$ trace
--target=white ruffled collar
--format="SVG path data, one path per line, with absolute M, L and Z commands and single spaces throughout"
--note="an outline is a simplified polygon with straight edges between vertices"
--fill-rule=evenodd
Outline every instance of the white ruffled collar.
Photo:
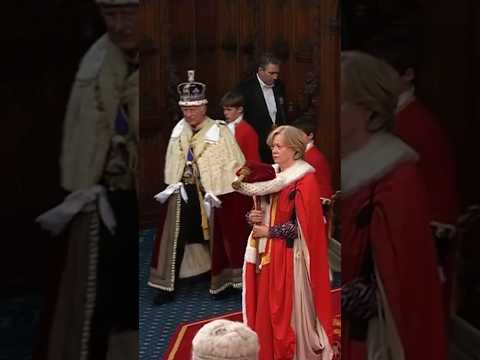
M 272 166 L 277 174 L 275 178 L 271 180 L 253 183 L 248 183 L 242 182 L 239 189 L 237 191 L 245 195 L 252 196 L 257 195 L 259 196 L 277 193 L 292 183 L 299 180 L 307 174 L 315 172 L 315 169 L 308 163 L 302 160 L 296 160 L 293 165 L 284 171 L 280 172 L 277 164 L 273 164 Z
M 399 164 L 407 162 L 414 162 L 418 161 L 419 156 L 414 150 L 397 137 L 388 133 L 380 133 L 373 136 L 369 143 L 361 149 L 347 156 L 341 163 L 341 184 L 342 194 L 347 195 L 353 193 L 358 189 L 380 179 Z

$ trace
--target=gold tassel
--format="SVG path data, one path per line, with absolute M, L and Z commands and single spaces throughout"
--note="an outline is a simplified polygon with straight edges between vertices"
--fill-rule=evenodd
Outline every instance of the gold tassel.
M 200 204 L 201 220 L 202 218 L 201 224 L 203 232 L 204 240 L 206 241 L 210 240 L 209 224 L 207 215 L 206 214 L 204 204 L 204 198 L 202 193 L 200 189 L 198 181 L 195 181 L 196 186 L 198 194 Z

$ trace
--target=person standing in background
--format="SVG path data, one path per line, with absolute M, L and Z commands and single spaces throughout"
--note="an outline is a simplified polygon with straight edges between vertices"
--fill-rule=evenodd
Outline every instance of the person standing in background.
M 232 91 L 225 94 L 221 101 L 221 104 L 228 127 L 231 131 L 240 147 L 247 161 L 260 161 L 258 137 L 255 131 L 249 123 L 244 118 L 244 98 L 240 93 Z
M 267 137 L 273 128 L 278 126 L 287 124 L 286 105 L 287 104 L 284 84 L 279 80 L 280 68 L 280 60 L 270 53 L 265 53 L 260 57 L 256 74 L 251 78 L 242 82 L 236 86 L 236 90 L 242 94 L 245 101 L 244 116 L 246 120 L 255 130 L 258 136 L 260 145 L 260 156 L 263 162 L 268 163 L 273 163 L 271 152 L 266 143 Z
M 373 39 L 369 45 L 368 52 L 390 64 L 398 73 L 400 82 L 400 94 L 397 105 L 395 126 L 393 132 L 419 154 L 419 166 L 426 185 L 431 214 L 430 225 L 436 244 L 439 267 L 439 272 L 443 282 L 444 296 L 447 315 L 451 312 L 452 302 L 454 267 L 454 262 L 456 223 L 459 213 L 459 202 L 456 184 L 456 166 L 453 148 L 450 140 L 438 117 L 433 113 L 415 93 L 416 70 L 418 65 L 417 40 L 410 31 L 390 31 Z

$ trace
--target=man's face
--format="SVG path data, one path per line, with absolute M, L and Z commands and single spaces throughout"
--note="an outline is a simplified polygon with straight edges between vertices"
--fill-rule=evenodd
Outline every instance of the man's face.
M 206 116 L 206 108 L 205 104 L 200 106 L 182 106 L 181 109 L 183 114 L 186 121 L 192 128 L 196 128 L 197 126 L 203 122 Z
M 263 82 L 268 85 L 273 85 L 274 81 L 278 79 L 280 70 L 280 66 L 275 64 L 268 64 L 265 68 L 259 67 L 258 70 L 258 75 Z
M 125 52 L 129 52 L 138 50 L 139 44 L 139 5 L 124 5 L 122 6 L 100 6 L 101 13 L 106 25 L 107 31 L 112 42 Z
M 243 112 L 243 107 L 235 107 L 229 106 L 225 106 L 223 107 L 223 111 L 226 121 L 229 123 L 235 121 Z

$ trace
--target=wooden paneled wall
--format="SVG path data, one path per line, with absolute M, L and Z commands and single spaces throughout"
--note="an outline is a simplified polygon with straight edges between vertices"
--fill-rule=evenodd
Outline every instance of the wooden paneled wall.
M 338 86 L 339 30 L 336 24 L 338 0 L 202 0 L 150 1 L 141 1 L 143 34 L 141 77 L 141 135 L 139 187 L 143 226 L 155 225 L 160 206 L 153 201 L 152 196 L 162 189 L 164 153 L 170 130 L 180 118 L 179 110 L 176 104 L 176 84 L 186 80 L 187 70 L 195 69 L 196 79 L 207 84 L 208 112 L 212 118 L 224 118 L 219 103 L 222 96 L 240 81 L 254 74 L 256 70 L 256 59 L 263 51 L 272 51 L 282 60 L 281 77 L 286 85 L 288 103 L 287 111 L 291 120 L 306 112 L 319 119 L 317 142 L 330 161 L 335 174 L 334 183 L 338 186 L 338 133 L 337 129 L 338 105 L 337 95 Z

